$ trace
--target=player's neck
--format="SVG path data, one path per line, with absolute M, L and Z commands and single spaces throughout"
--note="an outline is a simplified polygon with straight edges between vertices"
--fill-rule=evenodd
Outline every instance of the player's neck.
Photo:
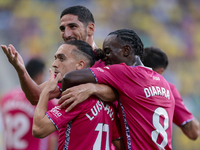
M 139 56 L 136 55 L 135 57 L 135 61 L 133 65 L 134 66 L 144 66 L 139 57 Z
M 98 48 L 96 44 L 95 43 L 94 38 L 93 40 L 93 36 L 92 36 L 88 38 L 87 38 L 86 42 L 91 45 L 91 46 L 93 49 L 93 50 Z

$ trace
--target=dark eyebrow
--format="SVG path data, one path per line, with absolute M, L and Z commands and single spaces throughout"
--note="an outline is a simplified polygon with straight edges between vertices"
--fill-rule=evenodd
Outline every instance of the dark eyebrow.
M 61 53 L 53 56 L 56 58 L 59 57 L 65 57 L 66 59 L 66 57 L 63 53 Z
M 78 24 L 76 23 L 71 23 L 67 24 L 67 26 L 78 26 Z M 59 29 L 62 30 L 62 28 L 66 28 L 65 27 L 64 25 L 60 25 Z
M 66 57 L 63 53 L 61 53 L 56 56 L 62 57 L 60 56 Z
M 78 24 L 76 23 L 69 23 L 68 26 L 78 26 Z

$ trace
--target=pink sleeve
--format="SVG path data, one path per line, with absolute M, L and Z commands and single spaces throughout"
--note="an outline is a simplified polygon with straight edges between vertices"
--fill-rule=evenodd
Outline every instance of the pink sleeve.
M 59 99 L 54 98 L 56 99 L 49 100 L 48 102 L 48 106 L 47 110 L 51 110 L 53 108 L 59 104 L 57 104 L 58 100 Z
M 114 65 L 108 66 L 101 68 L 100 67 L 94 68 L 90 68 L 90 69 L 94 75 L 95 79 L 96 79 L 97 83 L 102 83 L 110 85 L 116 88 L 116 87 L 122 85 L 119 83 L 119 79 L 120 79 L 124 76 L 124 72 L 127 72 L 125 71 L 127 67 L 125 64 L 117 64 L 119 65 Z M 120 72 L 117 70 L 121 70 Z M 124 71 L 122 71 L 123 69 Z
M 66 127 L 69 122 L 81 113 L 81 112 L 84 108 L 84 105 L 86 101 L 76 106 L 73 110 L 74 111 L 66 112 L 65 113 L 65 109 L 60 109 L 59 106 L 56 106 L 50 110 L 46 112 L 46 114 L 48 117 L 50 119 L 57 129 L 58 130 L 63 127 Z
M 178 91 L 174 85 L 170 83 L 169 84 L 175 100 L 175 107 L 173 121 L 176 125 L 181 126 L 179 125 L 183 125 L 188 122 L 189 122 L 194 119 L 194 117 L 190 111 L 188 110 L 184 104 L 182 99 Z

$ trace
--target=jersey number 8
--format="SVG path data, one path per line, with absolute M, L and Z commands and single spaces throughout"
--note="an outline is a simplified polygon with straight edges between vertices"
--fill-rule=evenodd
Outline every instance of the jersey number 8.
M 164 108 L 158 107 L 159 108 L 155 109 L 153 116 L 153 126 L 154 126 L 156 130 L 152 131 L 151 133 L 151 137 L 154 142 L 160 149 L 164 149 L 165 145 L 166 146 L 168 142 L 168 136 L 166 130 L 167 128 L 168 130 L 169 124 L 169 118 L 167 112 Z M 160 133 L 163 137 L 163 142 L 162 140 L 161 144 L 158 144 L 157 142 L 158 136 Z M 161 125 L 159 119 L 160 121 L 160 117 L 161 115 L 164 116 L 164 127 Z

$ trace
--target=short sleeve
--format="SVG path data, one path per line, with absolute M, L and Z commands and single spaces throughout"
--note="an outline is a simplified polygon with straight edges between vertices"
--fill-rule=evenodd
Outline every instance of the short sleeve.
M 116 88 L 118 86 L 120 86 L 120 82 L 123 81 L 120 79 L 122 79 L 126 72 L 125 70 L 127 70 L 127 67 L 124 63 L 122 64 L 108 66 L 101 68 L 100 67 L 94 68 L 90 68 L 90 69 L 93 74 L 95 78 L 97 83 L 101 83 L 110 85 Z
M 78 105 L 74 108 L 73 109 L 73 110 L 69 112 L 65 112 L 66 107 L 65 109 L 60 109 L 59 106 L 56 106 L 50 110 L 46 112 L 46 113 L 48 117 L 56 127 L 57 129 L 58 130 L 63 127 L 66 127 L 68 123 L 81 113 L 85 106 L 84 106 L 86 101 Z
M 194 119 L 194 117 L 190 111 L 188 110 L 184 104 L 183 100 L 182 100 L 181 96 L 176 88 L 173 84 L 169 83 L 171 90 L 175 100 L 175 107 L 173 121 L 176 125 L 181 126 L 179 125 L 183 125 L 188 122 L 189 122 Z

